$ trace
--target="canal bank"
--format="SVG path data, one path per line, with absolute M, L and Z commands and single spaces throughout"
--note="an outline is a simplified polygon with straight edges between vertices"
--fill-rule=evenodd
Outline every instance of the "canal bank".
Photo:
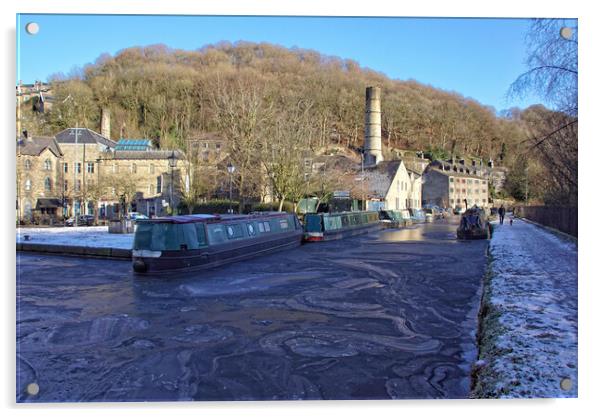
M 489 266 L 484 281 L 485 287 L 481 306 L 478 341 L 479 345 L 479 360 L 473 365 L 471 398 L 551 398 L 577 397 L 577 244 L 569 239 L 563 239 L 556 234 L 534 224 L 515 219 L 512 226 L 507 222 L 503 225 L 497 224 L 489 248 Z

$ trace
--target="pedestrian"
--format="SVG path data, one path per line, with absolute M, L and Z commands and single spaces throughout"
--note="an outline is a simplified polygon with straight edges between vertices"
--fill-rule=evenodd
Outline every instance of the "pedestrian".
M 503 205 L 498 209 L 499 218 L 500 220 L 500 224 L 502 224 L 503 225 L 505 213 L 506 211 Z

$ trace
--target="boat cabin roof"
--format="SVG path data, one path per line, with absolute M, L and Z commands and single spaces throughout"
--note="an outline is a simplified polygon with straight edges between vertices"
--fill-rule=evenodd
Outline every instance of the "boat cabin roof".
M 267 218 L 281 217 L 290 214 L 285 212 L 259 212 L 257 213 L 252 213 L 247 215 L 235 214 L 203 214 L 181 215 L 166 217 L 161 217 L 150 219 L 137 220 L 138 222 L 151 223 L 170 223 L 175 224 L 200 223 L 211 223 L 224 221 L 249 220 L 253 220 Z

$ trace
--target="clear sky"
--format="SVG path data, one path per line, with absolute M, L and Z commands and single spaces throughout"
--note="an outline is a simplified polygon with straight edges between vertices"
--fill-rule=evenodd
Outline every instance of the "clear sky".
M 524 107 L 541 101 L 535 97 L 506 100 L 506 91 L 513 80 L 525 70 L 525 35 L 530 23 L 528 19 L 498 19 L 392 18 L 278 17 L 84 15 L 44 15 L 22 14 L 17 16 L 17 79 L 29 84 L 36 80 L 46 81 L 49 75 L 58 72 L 68 73 L 72 69 L 93 62 L 102 53 L 114 54 L 123 48 L 161 43 L 173 48 L 193 50 L 220 41 L 238 41 L 267 42 L 289 47 L 294 46 L 357 61 L 361 66 L 381 72 L 394 79 L 413 79 L 445 90 L 454 91 L 500 110 L 514 106 Z M 27 22 L 37 22 L 41 30 L 33 36 L 24 32 Z

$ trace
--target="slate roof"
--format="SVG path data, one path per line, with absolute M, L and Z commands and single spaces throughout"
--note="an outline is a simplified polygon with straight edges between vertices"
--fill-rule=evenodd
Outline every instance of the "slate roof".
M 385 197 L 401 164 L 401 160 L 396 160 L 392 161 L 383 161 L 375 166 L 372 166 L 365 169 L 367 187 L 366 191 L 374 197 L 381 198 Z
M 110 148 L 115 148 L 116 142 L 106 138 L 98 133 L 86 128 L 77 128 L 77 144 L 88 144 L 99 143 Z M 69 128 L 60 132 L 55 135 L 56 139 L 59 144 L 75 144 L 76 128 Z
M 118 160 L 155 160 L 166 159 L 171 156 L 173 152 L 177 160 L 181 160 L 185 157 L 184 153 L 179 150 L 171 151 L 173 150 L 158 150 L 136 151 L 127 151 L 115 150 L 113 154 L 113 159 Z
M 54 137 L 32 137 L 28 139 L 23 138 L 19 140 L 18 145 L 18 151 L 21 155 L 38 156 L 46 149 L 49 149 L 54 155 L 58 157 L 62 156 L 62 152 L 57 142 Z

